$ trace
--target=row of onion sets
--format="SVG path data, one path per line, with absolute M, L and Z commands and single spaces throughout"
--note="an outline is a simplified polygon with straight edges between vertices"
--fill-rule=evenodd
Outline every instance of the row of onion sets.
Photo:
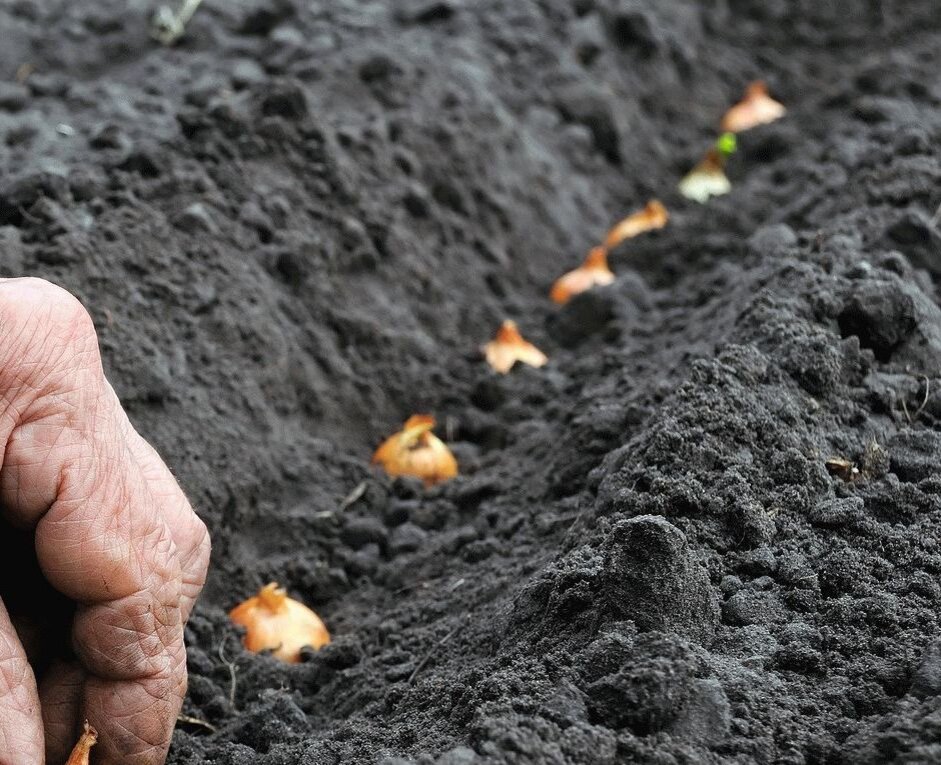
M 318 649 L 330 643 L 330 634 L 319 616 L 302 603 L 289 597 L 276 583 L 270 583 L 230 612 L 231 621 L 245 629 L 244 646 L 252 652 L 269 652 L 278 659 L 292 663 L 300 661 L 303 647 Z M 720 124 L 720 134 L 703 159 L 679 182 L 679 191 L 686 198 L 703 203 L 732 189 L 724 170 L 726 160 L 736 149 L 736 134 L 762 124 L 773 122 L 785 114 L 784 107 L 770 97 L 763 82 L 755 82 L 748 86 L 744 98 L 727 112 Z M 459 472 L 458 463 L 448 446 L 433 432 L 436 422 L 431 415 L 415 414 L 406 421 L 401 430 L 385 440 L 374 453 L 372 463 L 379 466 L 390 476 L 408 476 L 420 479 L 429 487 L 454 478 Z M 575 296 L 596 287 L 611 284 L 616 277 L 609 267 L 608 253 L 626 240 L 666 226 L 670 214 L 658 200 L 651 200 L 640 210 L 628 216 L 612 227 L 600 244 L 592 248 L 581 265 L 557 278 L 548 295 L 555 304 L 564 305 Z M 526 339 L 515 322 L 507 318 L 498 329 L 494 338 L 482 347 L 482 357 L 497 374 L 509 374 L 518 363 L 539 368 L 548 362 L 547 355 Z
M 731 190 L 731 185 L 724 171 L 725 160 L 735 151 L 737 134 L 753 127 L 775 121 L 784 115 L 784 107 L 769 96 L 764 82 L 755 82 L 748 86 L 744 98 L 727 112 L 720 124 L 720 135 L 701 162 L 680 181 L 679 190 L 683 195 L 700 203 Z M 373 463 L 379 465 L 391 476 L 411 476 L 419 478 L 430 486 L 452 478 L 458 474 L 457 462 L 445 443 L 433 434 L 435 419 L 429 415 L 420 414 L 410 417 L 399 432 L 384 441 L 373 456 Z M 608 253 L 624 241 L 668 225 L 669 213 L 662 203 L 652 199 L 640 210 L 628 216 L 612 227 L 599 245 L 591 248 L 582 264 L 557 278 L 548 295 L 555 304 L 563 305 L 575 296 L 592 288 L 611 284 L 616 278 L 608 263 Z M 540 368 L 548 362 L 548 356 L 525 338 L 514 320 L 506 319 L 498 330 L 494 338 L 483 346 L 483 358 L 498 374 L 508 374 L 518 363 Z

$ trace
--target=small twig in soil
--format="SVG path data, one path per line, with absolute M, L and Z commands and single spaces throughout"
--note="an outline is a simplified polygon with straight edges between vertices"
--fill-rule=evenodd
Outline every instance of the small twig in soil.
M 924 379 L 925 383 L 925 393 L 924 398 L 921 404 L 918 408 L 913 415 L 913 418 L 917 419 L 917 418 L 925 408 L 928 402 L 930 393 L 930 378 L 926 375 L 921 375 Z
M 18 207 L 18 211 L 23 218 L 29 222 L 35 225 L 43 225 L 44 221 L 39 218 L 30 214 L 26 209 L 22 207 Z M 38 199 L 44 199 L 41 195 Z
M 932 217 L 929 222 L 931 226 L 937 227 L 937 226 L 941 225 L 941 204 L 938 208 Z
M 904 396 L 903 396 L 901 400 L 903 411 L 909 424 L 912 424 L 918 417 L 925 408 L 928 402 L 930 394 L 930 380 L 927 375 L 920 375 L 924 378 L 925 384 L 925 394 L 922 403 L 914 413 L 910 415 Z
M 458 421 L 452 416 L 447 416 L 445 423 L 446 438 L 448 442 L 454 442 Z
M 208 722 L 197 718 L 182 714 L 179 714 L 177 720 L 180 723 L 201 727 L 210 732 L 214 733 L 218 730 L 215 726 Z
M 405 585 L 392 592 L 395 597 L 418 589 L 422 589 L 426 590 L 431 588 L 435 584 L 439 584 L 444 577 L 438 577 L 431 581 L 423 580 Z M 446 587 L 448 593 L 453 592 L 466 583 L 466 579 L 460 578 Z
M 583 518 L 586 508 L 583 506 L 575 515 L 574 519 L 567 530 L 560 546 L 564 550 L 573 531 Z
M 368 486 L 368 482 L 364 480 L 359 483 L 340 504 L 339 511 L 343 512 L 358 501 L 364 494 Z
M 160 6 L 153 16 L 151 30 L 152 36 L 161 43 L 168 46 L 172 45 L 180 39 L 185 32 L 185 27 L 191 19 L 203 0 L 184 0 L 182 5 L 176 13 L 169 6 Z
M 407 681 L 407 685 L 411 685 L 418 674 L 425 666 L 439 648 L 446 644 L 457 631 L 459 627 L 455 627 L 431 648 L 412 672 Z
M 337 510 L 329 510 L 319 511 L 313 514 L 313 518 L 322 519 L 335 517 L 337 513 L 341 513 L 357 502 L 364 494 L 368 486 L 368 482 L 364 480 L 357 485 L 344 499 L 340 504 Z
M 601 623 L 602 615 L 601 610 L 597 610 L 593 618 L 589 633 L 592 637 L 596 636 Z
M 31 63 L 22 63 L 17 69 L 15 75 L 15 79 L 18 84 L 24 84 L 35 70 L 35 66 Z
M 225 647 L 228 640 L 227 634 L 220 644 L 218 650 L 218 654 L 220 659 L 229 670 L 230 676 L 230 684 L 229 699 L 231 707 L 235 710 L 236 706 L 235 702 L 237 685 L 237 664 L 233 661 L 229 661 L 225 654 Z
M 423 581 L 414 583 L 408 584 L 392 592 L 393 596 L 397 596 L 414 591 L 419 588 L 427 589 L 429 585 L 427 581 Z

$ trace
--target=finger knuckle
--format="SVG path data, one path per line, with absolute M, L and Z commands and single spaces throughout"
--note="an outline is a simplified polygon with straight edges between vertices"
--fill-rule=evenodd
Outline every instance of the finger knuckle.
M 176 678 L 185 662 L 182 626 L 176 592 L 163 593 L 158 599 L 146 591 L 118 602 L 83 608 L 76 616 L 74 632 L 74 647 L 88 670 L 100 676 L 116 680 L 131 680 L 145 678 Z
M 27 318 L 51 319 L 56 327 L 76 336 L 94 335 L 95 331 L 92 318 L 79 299 L 65 289 L 48 281 L 32 277 L 16 280 L 19 288 L 10 294 L 14 309 L 23 312 Z
M 19 367 L 32 370 L 37 375 L 48 376 L 51 366 L 73 369 L 77 366 L 97 367 L 99 362 L 97 336 L 93 319 L 80 300 L 66 290 L 48 281 L 31 277 L 8 281 L 0 292 L 0 327 L 3 331 L 6 352 L 20 361 Z
M 97 722 L 101 736 L 99 740 L 99 755 L 110 761 L 122 762 L 128 765 L 154 765 L 163 761 L 170 743 L 185 689 L 185 671 L 181 677 L 148 679 L 122 688 L 117 692 L 100 697 L 100 702 L 92 721 Z M 102 687 L 93 681 L 97 688 Z

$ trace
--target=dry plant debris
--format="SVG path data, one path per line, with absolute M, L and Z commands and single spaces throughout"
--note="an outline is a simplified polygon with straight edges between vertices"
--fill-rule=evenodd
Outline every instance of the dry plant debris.
M 831 457 L 826 460 L 825 465 L 829 473 L 838 477 L 847 482 L 855 481 L 860 475 L 860 470 L 853 461 L 842 457 Z
M 549 358 L 534 345 L 523 338 L 516 323 L 511 320 L 505 320 L 497 332 L 495 338 L 484 346 L 483 351 L 487 361 L 494 370 L 501 374 L 507 374 L 517 362 L 523 363 L 535 367 L 545 366 Z
M 151 35 L 162 44 L 168 46 L 175 44 L 185 33 L 186 26 L 201 4 L 202 0 L 184 0 L 178 11 L 173 11 L 169 6 L 160 6 L 155 13 L 151 22 Z
M 847 482 L 864 481 L 880 477 L 887 472 L 889 465 L 889 457 L 886 451 L 875 439 L 871 439 L 867 444 L 863 453 L 857 462 L 841 456 L 834 456 L 827 459 L 825 465 L 829 473 Z
M 97 732 L 86 720 L 84 724 L 84 730 L 78 742 L 72 751 L 67 761 L 66 765 L 88 765 L 91 748 L 97 743 Z
M 431 415 L 414 415 L 405 422 L 402 430 L 385 440 L 376 451 L 371 463 L 381 465 L 389 476 L 411 476 L 421 478 L 427 487 L 451 479 L 458 474 L 457 462 L 447 445 L 431 432 L 437 422 Z
M 270 583 L 262 588 L 257 594 L 234 608 L 229 615 L 232 621 L 246 629 L 244 645 L 251 652 L 271 651 L 274 656 L 288 663 L 300 662 L 301 649 L 307 646 L 318 649 L 330 643 L 331 638 L 327 629 L 318 615 L 302 603 L 288 597 L 285 590 L 275 583 Z

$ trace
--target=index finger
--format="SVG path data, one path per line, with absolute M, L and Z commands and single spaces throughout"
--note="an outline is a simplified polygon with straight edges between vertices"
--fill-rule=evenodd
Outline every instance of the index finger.
M 80 604 L 73 625 L 73 647 L 90 674 L 85 686 L 85 713 L 100 733 L 97 761 L 153 765 L 163 762 L 185 688 L 186 676 L 181 607 L 182 574 L 172 533 L 157 508 L 147 480 L 126 439 L 123 409 L 104 378 L 93 323 L 79 303 L 66 292 L 38 280 L 0 280 L 0 353 L 0 493 L 7 516 L 18 525 L 36 528 L 36 552 L 43 573 L 54 587 Z

